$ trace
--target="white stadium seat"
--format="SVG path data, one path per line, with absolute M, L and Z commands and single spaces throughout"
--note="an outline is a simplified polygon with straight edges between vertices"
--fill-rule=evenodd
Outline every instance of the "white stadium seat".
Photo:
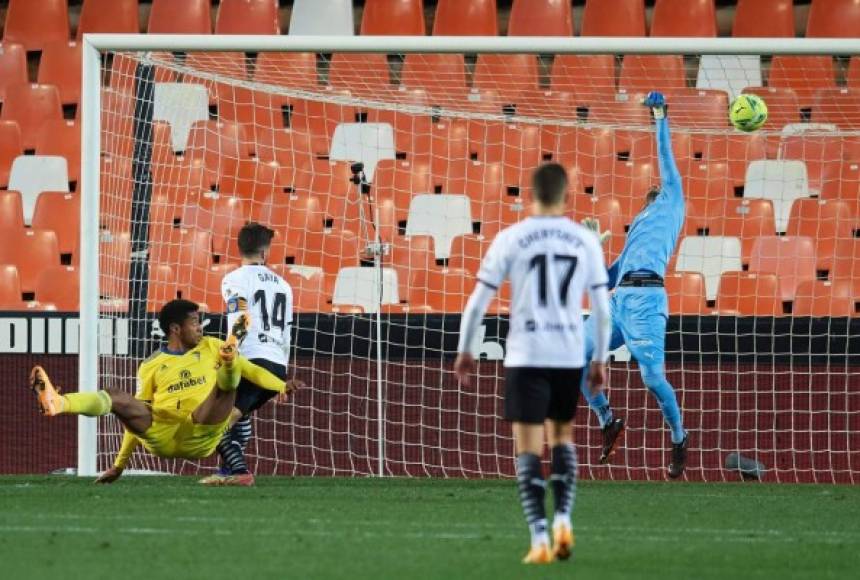
M 185 150 L 191 128 L 194 122 L 209 120 L 209 98 L 207 89 L 204 85 L 187 83 L 155 83 L 153 121 L 166 121 L 170 124 L 172 148 L 177 153 Z
M 291 15 L 289 30 L 289 35 L 322 35 L 351 36 L 355 35 L 353 10 L 353 0 L 294 0 Z
M 31 156 L 19 156 L 14 159 L 10 174 L 8 189 L 21 192 L 24 224 L 30 226 L 38 195 L 44 191 L 56 191 L 69 192 L 68 166 L 65 157 L 51 156 L 29 155 Z
M 335 282 L 332 304 L 335 306 L 340 305 L 351 305 L 360 306 L 366 314 L 378 312 L 380 304 L 399 304 L 398 281 L 396 270 L 389 268 L 381 268 L 381 279 L 379 272 L 375 268 L 353 267 L 347 267 L 340 270 Z
M 441 194 L 418 194 L 411 199 L 406 228 L 406 236 L 428 235 L 434 238 L 435 255 L 436 259 L 447 259 L 450 255 L 451 242 L 455 237 L 473 233 L 470 202 L 469 198 L 463 195 Z
M 760 59 L 758 55 L 703 55 L 700 59 L 696 88 L 701 89 L 713 89 L 727 91 L 731 100 L 740 94 L 746 86 L 763 86 Z
M 710 236 L 688 236 L 683 239 L 679 248 L 676 262 L 675 271 L 680 272 L 684 271 L 701 273 L 705 279 L 706 294 L 707 300 L 715 300 L 717 294 L 720 278 L 723 272 L 742 270 L 741 240 L 736 237 Z
M 372 182 L 377 162 L 383 159 L 395 159 L 394 135 L 392 126 L 387 123 L 339 123 L 335 129 L 329 156 L 329 160 L 358 161 L 364 163 L 364 170 L 367 180 Z
M 770 199 L 773 204 L 777 232 L 785 232 L 788 224 L 791 207 L 795 199 L 809 197 L 809 189 L 806 164 L 799 160 L 757 160 L 751 162 L 747 168 L 745 182 L 744 197 L 751 199 Z

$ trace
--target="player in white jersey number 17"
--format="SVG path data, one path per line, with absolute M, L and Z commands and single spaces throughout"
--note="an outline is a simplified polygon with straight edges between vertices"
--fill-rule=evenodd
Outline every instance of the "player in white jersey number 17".
M 593 232 L 564 216 L 568 186 L 566 170 L 558 164 L 545 164 L 533 174 L 532 216 L 500 232 L 486 253 L 477 276 L 477 283 L 463 314 L 455 371 L 461 383 L 468 385 L 476 366 L 473 354 L 477 332 L 493 294 L 506 279 L 512 282 L 512 307 L 506 344 L 504 418 L 512 423 L 517 456 L 516 467 L 520 499 L 531 534 L 531 548 L 522 562 L 535 564 L 570 558 L 574 542 L 571 520 L 576 484 L 577 458 L 571 434 L 585 363 L 585 342 L 582 306 L 584 292 L 589 293 L 596 332 L 595 347 L 586 379 L 595 392 L 599 392 L 605 382 L 610 328 L 607 285 L 608 277 L 599 240 Z M 545 437 L 551 451 L 551 484 L 555 501 L 551 547 L 544 503 L 545 483 L 541 465 Z
M 244 313 L 250 314 L 251 324 L 240 346 L 241 354 L 285 381 L 289 390 L 302 387 L 302 381 L 287 379 L 291 335 L 290 331 L 293 319 L 293 302 L 292 289 L 283 278 L 265 265 L 274 231 L 263 225 L 251 222 L 241 228 L 237 241 L 243 265 L 225 276 L 222 282 L 222 292 L 226 305 L 228 328 Z M 271 393 L 244 379 L 238 386 L 232 427 L 222 437 L 217 449 L 222 463 L 218 472 L 201 480 L 204 485 L 253 485 L 254 479 L 245 459 L 245 449 L 252 435 L 252 423 L 251 414 L 273 397 Z

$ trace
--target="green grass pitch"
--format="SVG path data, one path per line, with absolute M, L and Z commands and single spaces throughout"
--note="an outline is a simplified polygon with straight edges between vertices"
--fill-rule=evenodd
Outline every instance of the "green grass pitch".
M 91 480 L 56 477 L 0 477 L 0 578 L 43 578 L 294 578 L 298 579 L 487 578 L 669 579 L 673 578 L 816 579 L 857 577 L 860 561 L 860 486 L 581 482 L 573 521 L 578 542 L 572 560 L 541 567 L 525 567 L 519 563 L 528 541 L 513 482 L 409 479 L 259 478 L 257 488 L 201 488 L 192 477 L 128 477 L 111 486 L 95 486 Z

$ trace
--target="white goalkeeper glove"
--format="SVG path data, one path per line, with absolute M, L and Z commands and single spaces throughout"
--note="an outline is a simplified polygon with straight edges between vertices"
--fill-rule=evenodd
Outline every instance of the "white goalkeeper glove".
M 607 230 L 601 233 L 600 228 L 599 220 L 595 218 L 587 217 L 582 221 L 582 225 L 591 231 L 597 236 L 599 240 L 602 245 L 606 243 L 610 238 L 612 234 L 609 230 Z

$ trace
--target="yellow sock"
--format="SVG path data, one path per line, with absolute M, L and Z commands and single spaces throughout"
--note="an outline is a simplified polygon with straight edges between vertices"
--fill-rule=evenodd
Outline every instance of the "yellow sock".
M 112 405 L 111 399 L 107 392 L 103 391 L 99 391 L 95 393 L 70 393 L 62 396 L 65 404 L 63 412 L 88 416 L 102 416 L 110 413 Z
M 218 388 L 224 391 L 232 391 L 237 389 L 242 376 L 242 362 L 240 357 L 237 357 L 229 364 L 222 363 L 218 369 L 216 375 Z

